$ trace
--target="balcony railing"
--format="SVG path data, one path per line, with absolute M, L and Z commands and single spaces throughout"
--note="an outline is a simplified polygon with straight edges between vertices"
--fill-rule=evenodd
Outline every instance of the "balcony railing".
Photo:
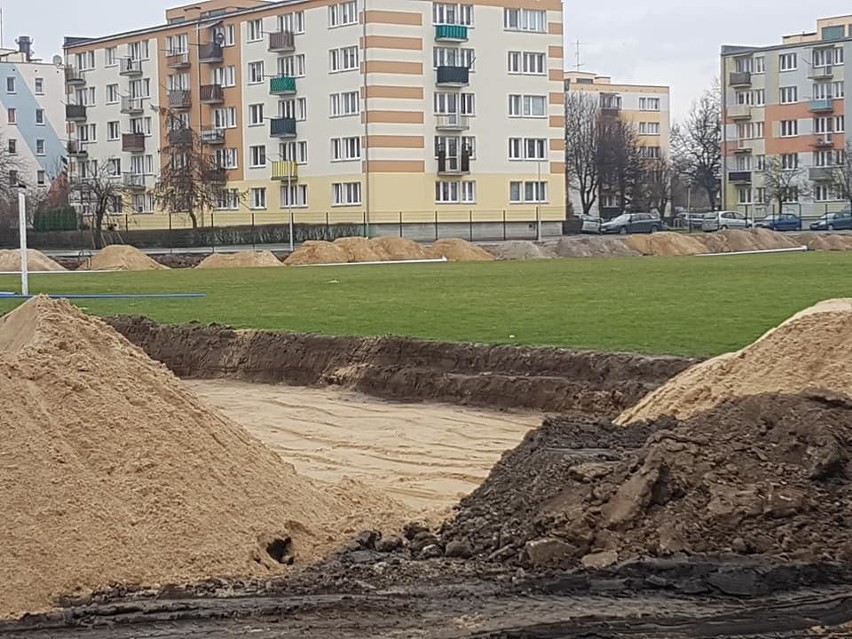
M 70 65 L 65 67 L 65 83 L 71 86 L 81 86 L 86 84 L 84 72 Z
M 211 127 L 205 127 L 201 133 L 201 141 L 205 144 L 214 145 L 223 144 L 225 141 L 225 130 L 221 128 Z
M 437 66 L 436 83 L 439 86 L 467 86 L 469 83 L 469 68 L 460 66 Z
M 120 61 L 120 75 L 127 76 L 141 76 L 143 72 L 142 69 L 141 61 L 130 58 L 122 58 Z
M 436 129 L 447 131 L 463 131 L 469 129 L 469 116 L 459 114 L 455 114 L 448 114 L 438 115 L 436 118 Z
M 743 104 L 738 104 L 727 107 L 727 111 L 728 117 L 733 120 L 746 120 L 751 118 L 751 105 Z
M 214 64 L 223 62 L 224 56 L 223 47 L 217 43 L 204 43 L 199 48 L 199 61 L 203 63 Z
M 167 66 L 172 69 L 183 69 L 191 67 L 191 60 L 188 52 L 178 52 L 176 53 L 170 53 L 167 57 Z
M 78 140 L 69 140 L 67 144 L 67 151 L 69 155 L 73 157 L 87 157 L 88 155 L 87 145 L 85 142 Z
M 751 171 L 732 171 L 728 173 L 728 178 L 730 182 L 741 183 L 750 183 L 752 180 L 752 175 Z
M 296 181 L 298 178 L 298 165 L 293 161 L 274 161 L 272 164 L 272 179 L 280 181 Z
M 132 190 L 146 190 L 146 177 L 144 174 L 132 173 L 125 173 L 123 176 L 123 184 L 125 188 Z
M 192 145 L 193 141 L 192 131 L 187 128 L 180 128 L 169 131 L 168 138 L 169 144 L 173 146 L 187 146 Z
M 280 31 L 282 32 L 270 33 L 269 37 L 268 49 L 270 52 L 287 53 L 295 51 L 295 40 L 293 32 L 289 31 Z
M 437 25 L 435 32 L 435 40 L 445 42 L 463 42 L 468 40 L 468 27 L 461 25 Z
M 273 95 L 281 95 L 292 94 L 296 92 L 296 78 L 289 76 L 279 76 L 270 79 L 269 93 Z
M 126 114 L 138 114 L 143 112 L 143 106 L 141 98 L 122 97 L 121 102 L 121 113 Z
M 753 141 L 749 139 L 740 139 L 735 141 L 734 152 L 741 154 L 748 153 L 752 153 L 753 149 Z
M 223 87 L 218 84 L 211 84 L 209 85 L 202 85 L 200 88 L 200 102 L 207 104 L 216 104 L 224 102 L 224 96 Z
M 822 133 L 816 135 L 815 140 L 814 138 L 813 146 L 817 148 L 833 148 L 834 143 L 832 133 Z
M 832 180 L 835 174 L 834 169 L 827 167 L 813 167 L 809 169 L 809 179 L 812 181 L 825 181 Z
M 751 72 L 731 72 L 729 78 L 729 84 L 732 86 L 751 86 Z
M 296 122 L 295 118 L 276 118 L 271 120 L 270 125 L 270 136 L 280 138 L 290 138 L 296 136 Z
M 168 95 L 169 105 L 172 108 L 183 109 L 191 107 L 191 91 L 183 89 L 169 91 Z
M 145 151 L 145 135 L 141 133 L 122 134 L 122 151 L 125 152 L 137 153 Z
M 87 107 L 83 105 L 68 104 L 66 107 L 66 120 L 76 122 L 86 121 L 87 117 Z
M 810 101 L 810 110 L 813 112 L 818 112 L 833 111 L 833 100 L 830 98 L 821 98 L 819 99 L 814 99 Z
M 216 167 L 203 171 L 203 178 L 206 182 L 218 184 L 225 183 L 227 180 L 227 170 L 221 167 Z
M 833 71 L 833 67 L 830 65 L 822 65 L 820 66 L 813 66 L 809 74 L 809 78 L 816 80 L 823 80 L 832 79 L 834 76 Z

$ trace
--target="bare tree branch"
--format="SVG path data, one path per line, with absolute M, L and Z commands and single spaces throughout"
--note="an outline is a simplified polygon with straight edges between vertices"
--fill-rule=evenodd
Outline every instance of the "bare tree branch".
M 810 187 L 806 171 L 801 168 L 784 168 L 781 156 L 766 156 L 764 167 L 762 172 L 763 184 L 765 191 L 766 203 L 776 202 L 778 206 L 778 213 L 783 212 L 784 204 L 790 202 L 798 202 L 800 198 L 809 195 Z
M 720 99 L 721 93 L 718 78 L 692 106 L 691 110 L 685 121 L 672 129 L 672 141 L 674 157 L 674 165 L 679 175 L 685 176 L 688 181 L 706 192 L 711 207 L 715 209 L 719 194 L 722 158 L 721 153 L 722 128 Z
M 569 91 L 566 97 L 566 127 L 565 150 L 566 167 L 570 188 L 576 191 L 579 197 L 583 214 L 588 215 L 597 200 L 600 186 L 597 157 L 597 153 L 600 125 L 600 113 L 596 96 L 578 91 Z
M 834 190 L 837 196 L 847 201 L 852 210 L 852 140 L 847 140 L 844 150 L 837 152 L 837 161 L 832 167 L 826 167 L 827 183 L 832 190 Z

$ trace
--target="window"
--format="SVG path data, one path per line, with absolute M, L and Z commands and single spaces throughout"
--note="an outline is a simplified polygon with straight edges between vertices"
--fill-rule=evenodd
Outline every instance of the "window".
M 360 97 L 358 91 L 330 94 L 330 117 L 350 116 L 359 114 L 360 108 Z
M 812 57 L 812 67 L 823 67 L 837 65 L 842 65 L 844 61 L 843 48 L 841 47 L 832 47 L 828 48 L 818 48 L 813 50 Z
M 781 154 L 781 163 L 782 169 L 790 170 L 798 168 L 799 164 L 799 156 L 795 153 L 789 154 Z
M 43 170 L 38 170 L 37 173 L 37 184 L 40 186 L 44 186 L 46 183 L 46 172 Z
M 354 24 L 358 22 L 357 2 L 354 0 L 349 1 L 328 6 L 329 12 L 329 27 L 335 27 Z
M 236 75 L 234 66 L 228 66 L 226 67 L 219 67 L 214 69 L 212 73 L 212 83 L 221 85 L 223 87 L 234 87 L 236 84 Z
M 445 25 L 443 24 L 473 26 L 473 5 L 469 4 L 444 3 L 436 2 L 433 5 L 433 23 L 437 25 Z
M 116 121 L 112 121 L 107 123 L 107 139 L 110 141 L 114 141 L 119 140 L 121 136 L 120 129 L 120 122 Z
M 118 103 L 120 99 L 119 94 L 119 84 L 110 84 L 106 86 L 106 104 L 114 104 Z
M 281 143 L 279 149 L 279 154 L 282 160 L 294 161 L 298 164 L 307 164 L 308 160 L 308 150 L 307 141 L 299 141 L 297 142 L 291 142 Z
M 817 100 L 832 99 L 834 86 L 830 83 L 814 83 L 812 91 L 812 99 Z
M 298 54 L 278 58 L 278 73 L 280 76 L 303 77 L 305 76 L 305 54 Z
M 251 62 L 248 66 L 248 84 L 259 84 L 264 82 L 264 63 L 261 61 L 257 62 Z
M 256 126 L 264 124 L 264 106 L 261 102 L 261 104 L 253 104 L 249 106 L 249 126 Z
M 186 53 L 189 51 L 189 47 L 188 34 L 179 34 L 181 35 L 168 36 L 166 42 L 166 51 L 168 56 L 178 55 Z
M 510 202 L 514 203 L 547 202 L 547 181 L 529 181 L 525 182 L 517 181 L 512 181 L 510 184 Z
M 660 111 L 660 98 L 652 97 L 639 97 L 639 109 L 643 111 Z
M 45 125 L 45 114 L 43 109 L 35 109 L 35 121 L 36 125 Z
M 108 175 L 116 176 L 121 175 L 121 162 L 120 158 L 110 158 L 107 162 L 107 171 Z
M 798 101 L 798 95 L 796 86 L 792 86 L 788 87 L 780 87 L 780 100 L 781 104 L 789 104 L 794 103 Z
M 105 49 L 105 67 L 112 67 L 117 66 L 117 47 L 110 47 Z
M 266 148 L 263 144 L 259 146 L 253 146 L 249 147 L 250 161 L 250 168 L 261 168 L 266 166 Z
M 753 104 L 753 95 L 751 91 L 738 91 L 735 93 L 736 103 L 739 105 L 749 105 Z
M 779 54 L 779 67 L 780 71 L 789 71 L 797 69 L 797 57 L 796 53 L 787 53 L 783 54 Z
M 17 124 L 16 110 L 15 108 L 7 108 L 7 120 L 8 124 Z
M 753 73 L 758 74 L 765 74 L 765 59 L 762 55 L 754 58 Z
M 42 156 L 46 155 L 45 143 L 45 139 L 36 139 L 36 147 L 35 154 L 38 156 Z
M 753 103 L 758 106 L 762 106 L 765 105 L 765 89 L 757 89 L 753 91 Z
M 251 209 L 266 209 L 267 205 L 266 194 L 266 188 L 261 187 L 259 188 L 256 187 L 251 189 Z
M 13 75 L 6 78 L 6 87 L 7 93 L 13 94 L 16 93 L 16 79 Z
M 149 43 L 146 39 L 142 41 L 128 44 L 128 50 L 129 58 L 134 61 L 147 60 L 149 59 Z
M 278 117 L 285 118 L 293 118 L 299 121 L 305 121 L 307 117 L 307 113 L 306 98 L 297 98 L 284 100 L 279 102 L 279 113 Z
M 814 201 L 821 202 L 834 201 L 843 199 L 835 189 L 829 185 L 821 184 L 817 184 L 814 188 Z
M 661 150 L 659 146 L 639 146 L 639 153 L 640 157 L 644 158 L 653 159 L 659 159 L 661 156 Z
M 542 10 L 504 8 L 504 30 L 541 32 L 542 33 L 547 32 L 546 15 L 546 11 Z
M 546 96 L 522 95 L 509 95 L 509 117 L 547 117 L 547 111 Z
M 137 80 L 130 82 L 130 96 L 137 99 L 150 98 L 150 79 L 145 79 Z M 92 97 L 92 103 L 94 103 L 94 94 Z
M 440 66 L 445 66 L 466 67 L 472 71 L 475 71 L 475 53 L 473 49 L 467 48 L 435 47 L 433 50 L 433 66 L 436 68 Z
M 9 175 L 9 184 L 12 186 L 16 186 L 18 183 L 18 171 L 16 170 L 9 170 L 8 177 Z
M 834 121 L 834 131 L 841 133 L 845 132 L 845 115 L 838 115 L 840 116 L 835 116 Z
M 827 150 L 813 152 L 813 164 L 817 167 L 828 167 L 843 164 L 844 160 L 843 155 L 843 151 Z
M 153 194 L 149 193 L 141 193 L 137 194 L 133 194 L 132 201 L 133 210 L 137 213 L 149 213 L 153 212 L 154 206 L 154 201 Z
M 92 51 L 85 52 L 76 54 L 76 66 L 80 71 L 95 69 L 95 52 Z
M 213 111 L 213 121 L 214 127 L 220 129 L 233 128 L 237 128 L 237 116 L 235 107 L 229 107 L 225 108 L 218 108 Z
M 755 166 L 756 170 L 760 171 L 764 171 L 766 166 L 765 159 L 765 155 L 761 154 L 755 155 Z
M 358 160 L 361 156 L 361 141 L 359 136 L 338 138 L 331 138 L 331 161 L 341 161 Z
M 36 95 L 44 95 L 44 78 L 35 78 L 34 83 L 34 90 Z
M 458 114 L 471 116 L 475 114 L 475 94 L 469 93 L 435 92 L 434 97 L 434 112 L 438 115 L 447 115 Z
M 226 169 L 234 169 L 238 168 L 238 154 L 236 148 L 230 148 L 226 149 L 216 149 L 216 158 L 217 166 Z
M 361 204 L 361 182 L 349 182 L 347 183 L 336 183 L 332 184 L 332 201 L 334 206 L 348 206 Z
M 834 98 L 841 98 L 845 97 L 845 83 L 842 81 L 833 82 L 833 94 Z
M 263 30 L 263 23 L 262 19 L 255 19 L 247 22 L 247 42 L 254 42 L 262 40 L 264 35 Z
M 278 30 L 279 32 L 288 31 L 295 33 L 304 33 L 304 11 L 297 11 L 291 13 L 278 16 L 277 22 Z
M 216 208 L 222 210 L 238 210 L 240 203 L 240 193 L 238 189 L 223 189 L 219 191 L 217 199 Z
M 152 121 L 150 117 L 140 118 L 131 118 L 130 123 L 130 128 L 132 133 L 142 134 L 148 136 L 152 135 Z
M 547 139 L 537 138 L 509 138 L 509 160 L 541 160 L 546 159 L 548 143 Z
M 91 124 L 79 126 L 78 124 L 77 131 L 78 139 L 82 142 L 91 142 L 93 143 L 97 141 L 97 135 L 96 124 L 93 123 Z
M 329 65 L 330 71 L 335 72 L 353 70 L 357 69 L 359 64 L 359 51 L 357 46 L 353 46 L 329 50 Z
M 738 155 L 736 158 L 736 171 L 750 171 L 752 168 L 752 157 L 748 155 Z
M 661 128 L 659 122 L 639 122 L 639 135 L 660 135 Z
M 780 133 L 781 137 L 793 137 L 798 135 L 798 120 L 782 120 L 780 123 Z
M 514 73 L 530 75 L 544 75 L 546 72 L 546 58 L 544 53 L 510 51 L 508 54 L 508 69 L 509 73 Z
M 741 186 L 737 188 L 737 200 L 739 204 L 748 204 L 752 203 L 752 189 L 749 187 L 745 187 Z
M 307 185 L 301 184 L 300 185 L 282 186 L 280 193 L 281 207 L 303 208 L 308 206 L 308 194 Z
M 16 155 L 17 153 L 17 140 L 13 138 L 9 138 L 11 139 L 8 139 L 8 153 L 11 155 Z
M 435 182 L 435 202 L 443 204 L 464 203 L 476 203 L 476 181 L 444 181 L 440 180 Z

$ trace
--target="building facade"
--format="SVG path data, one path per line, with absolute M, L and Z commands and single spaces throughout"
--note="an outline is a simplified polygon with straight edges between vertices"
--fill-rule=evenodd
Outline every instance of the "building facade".
M 760 217 L 778 211 L 779 206 L 772 196 L 778 185 L 791 185 L 782 209 L 808 218 L 845 208 L 844 203 L 826 181 L 827 169 L 842 160 L 845 147 L 845 125 L 850 116 L 846 94 L 850 88 L 845 62 L 852 53 L 852 15 L 818 20 L 817 31 L 785 37 L 780 45 L 764 47 L 725 46 L 722 50 L 723 157 L 722 190 L 725 208 L 742 211 L 752 217 Z M 784 172 L 782 179 L 777 178 L 779 170 Z
M 47 189 L 64 172 L 65 142 L 64 80 L 63 65 L 37 59 L 32 55 L 30 39 L 24 35 L 18 39 L 18 49 L 0 49 L 0 143 L 4 147 L 0 155 L 5 159 L 2 168 L 12 174 L 4 177 L 3 183 L 19 183 L 31 190 Z
M 632 124 L 637 135 L 639 144 L 643 147 L 648 158 L 670 158 L 670 140 L 671 128 L 670 105 L 670 88 L 665 86 L 613 83 L 610 77 L 587 72 L 569 71 L 564 74 L 566 92 L 579 91 L 594 95 L 599 102 L 599 107 L 602 113 L 612 115 Z M 601 191 L 598 207 L 602 212 L 617 212 L 619 208 L 618 198 L 615 194 Z M 572 193 L 571 198 L 574 210 L 581 210 L 580 204 L 576 195 Z
M 536 213 L 553 224 L 564 219 L 564 146 L 562 14 L 560 0 L 477 0 L 463 4 L 410 0 L 299 1 L 210 0 L 168 11 L 163 26 L 95 39 L 66 38 L 68 116 L 74 175 L 86 177 L 107 161 L 129 189 L 125 199 L 140 227 L 162 227 L 175 222 L 156 210 L 151 192 L 165 157 L 159 152 L 174 142 L 175 124 L 197 132 L 224 172 L 225 187 L 215 212 L 216 224 L 282 222 L 295 210 L 300 219 L 366 220 L 374 224 L 433 219 L 437 210 L 444 219 L 487 221 Z

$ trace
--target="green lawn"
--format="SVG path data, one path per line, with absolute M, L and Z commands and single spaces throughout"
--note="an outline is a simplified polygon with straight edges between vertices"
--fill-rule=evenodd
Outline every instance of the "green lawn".
M 143 314 L 161 322 L 182 323 L 193 320 L 259 328 L 355 335 L 401 334 L 443 340 L 550 345 L 693 355 L 711 355 L 741 347 L 796 311 L 824 298 L 852 296 L 852 253 L 809 253 L 703 258 L 620 258 L 462 264 L 365 266 L 208 271 L 200 270 L 79 275 L 35 275 L 31 280 L 32 291 L 59 293 L 110 293 L 205 292 L 209 297 L 199 300 L 80 301 L 80 305 L 95 314 Z M 0 291 L 17 290 L 17 277 L 0 275 Z M 0 313 L 13 308 L 14 302 L 0 300 Z

